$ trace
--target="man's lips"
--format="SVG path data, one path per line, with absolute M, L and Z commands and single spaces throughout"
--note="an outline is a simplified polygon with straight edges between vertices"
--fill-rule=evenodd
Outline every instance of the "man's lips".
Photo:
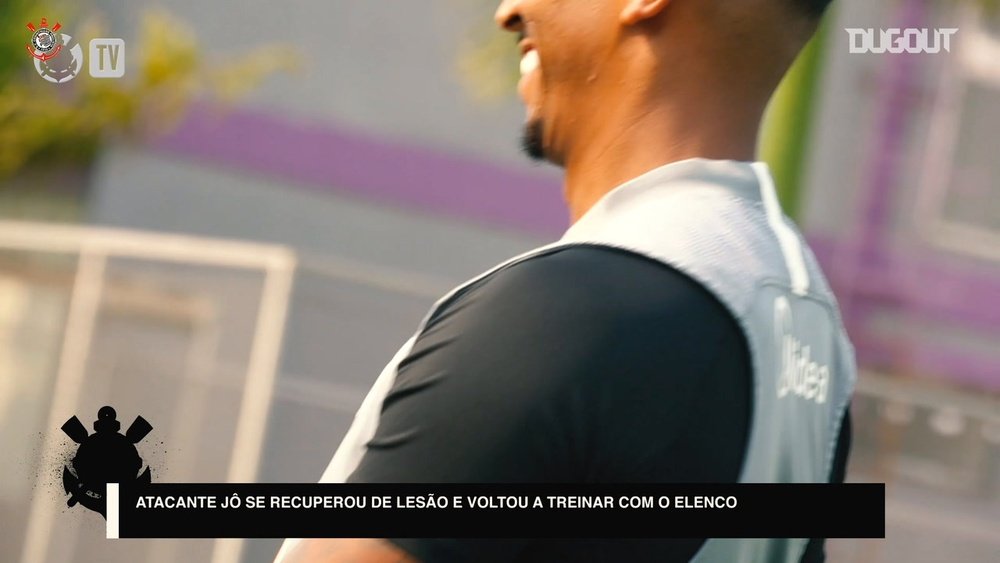
M 522 56 L 530 50 L 536 49 L 534 43 L 531 39 L 524 38 L 526 39 L 521 39 L 518 43 L 518 47 L 520 52 Z

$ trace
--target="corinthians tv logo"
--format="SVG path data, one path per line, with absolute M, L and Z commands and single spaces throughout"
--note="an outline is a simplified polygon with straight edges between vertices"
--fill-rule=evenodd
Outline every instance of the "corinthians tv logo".
M 72 80 L 79 72 L 83 64 L 83 54 L 81 46 L 69 34 L 60 33 L 61 25 L 58 21 L 50 28 L 46 18 L 42 18 L 37 26 L 30 21 L 26 27 L 32 34 L 26 49 L 33 59 L 36 70 L 43 79 L 55 83 L 63 83 Z
M 32 58 L 37 73 L 44 79 L 50 82 L 59 84 L 71 81 L 78 75 L 84 64 L 83 50 L 79 42 L 69 35 L 61 32 L 62 25 L 58 22 L 51 26 L 45 17 L 37 25 L 30 21 L 26 26 L 31 33 L 29 42 L 25 45 L 27 51 Z M 125 71 L 125 47 L 124 40 L 120 38 L 95 38 L 89 42 L 89 75 L 94 78 L 121 78 Z

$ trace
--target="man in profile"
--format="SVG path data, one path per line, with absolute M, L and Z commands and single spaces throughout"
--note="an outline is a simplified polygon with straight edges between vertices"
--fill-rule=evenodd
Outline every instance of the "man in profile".
M 848 405 L 856 377 L 853 351 L 842 326 L 837 304 L 805 240 L 781 211 L 768 167 L 754 158 L 763 109 L 785 72 L 815 30 L 829 0 L 505 0 L 495 14 L 500 26 L 519 35 L 522 77 L 518 89 L 527 109 L 524 145 L 530 156 L 563 166 L 571 226 L 561 240 L 501 264 L 442 298 L 374 384 L 322 479 L 327 482 L 573 482 L 586 483 L 813 482 L 843 481 L 850 436 Z M 682 539 L 552 541 L 431 539 L 289 540 L 279 556 L 280 563 L 501 561 L 506 562 L 822 562 L 823 539 L 718 540 Z

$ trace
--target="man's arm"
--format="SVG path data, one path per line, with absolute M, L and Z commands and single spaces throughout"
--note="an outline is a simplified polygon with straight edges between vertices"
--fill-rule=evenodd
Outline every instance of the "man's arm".
M 469 287 L 433 316 L 398 369 L 396 378 L 382 405 L 377 430 L 348 482 L 367 483 L 656 482 L 737 479 L 745 445 L 749 397 L 749 365 L 741 331 L 723 306 L 695 282 L 673 269 L 626 251 L 578 246 L 522 262 Z M 279 563 L 338 563 L 351 560 L 344 549 L 356 549 L 374 562 L 405 552 L 412 560 L 427 563 L 515 561 L 528 549 L 536 560 L 566 560 L 565 550 L 581 546 L 547 545 L 516 539 L 393 538 L 397 553 L 377 541 L 355 545 L 344 540 L 305 541 L 301 556 Z M 683 561 L 699 547 L 699 539 L 623 546 L 663 561 Z M 718 413 L 708 420 L 701 414 L 711 409 Z

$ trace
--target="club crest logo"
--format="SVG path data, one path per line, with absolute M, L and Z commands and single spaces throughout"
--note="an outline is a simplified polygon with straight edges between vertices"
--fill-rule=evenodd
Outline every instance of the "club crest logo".
M 27 23 L 27 27 L 32 33 L 30 44 L 25 46 L 31 56 L 39 60 L 44 61 L 54 58 L 61 52 L 62 46 L 60 39 L 56 34 L 62 25 L 58 22 L 50 29 L 46 18 L 43 18 L 37 28 L 32 22 Z
M 33 59 L 36 70 L 41 77 L 49 82 L 58 83 L 68 82 L 77 76 L 83 65 L 83 54 L 82 47 L 71 36 L 59 31 L 62 27 L 58 21 L 50 28 L 46 18 L 42 18 L 37 26 L 30 21 L 26 27 L 32 34 L 26 48 Z
M 149 466 L 140 474 L 143 462 L 135 445 L 145 438 L 154 428 L 142 417 L 138 415 L 123 435 L 119 431 L 121 426 L 114 408 L 105 405 L 98 412 L 98 418 L 93 425 L 95 432 L 91 434 L 76 416 L 71 417 L 61 428 L 79 447 L 70 464 L 65 466 L 62 477 L 65 491 L 71 496 L 66 504 L 71 507 L 79 504 L 106 517 L 106 483 L 130 483 L 147 484 L 151 482 L 151 472 Z

